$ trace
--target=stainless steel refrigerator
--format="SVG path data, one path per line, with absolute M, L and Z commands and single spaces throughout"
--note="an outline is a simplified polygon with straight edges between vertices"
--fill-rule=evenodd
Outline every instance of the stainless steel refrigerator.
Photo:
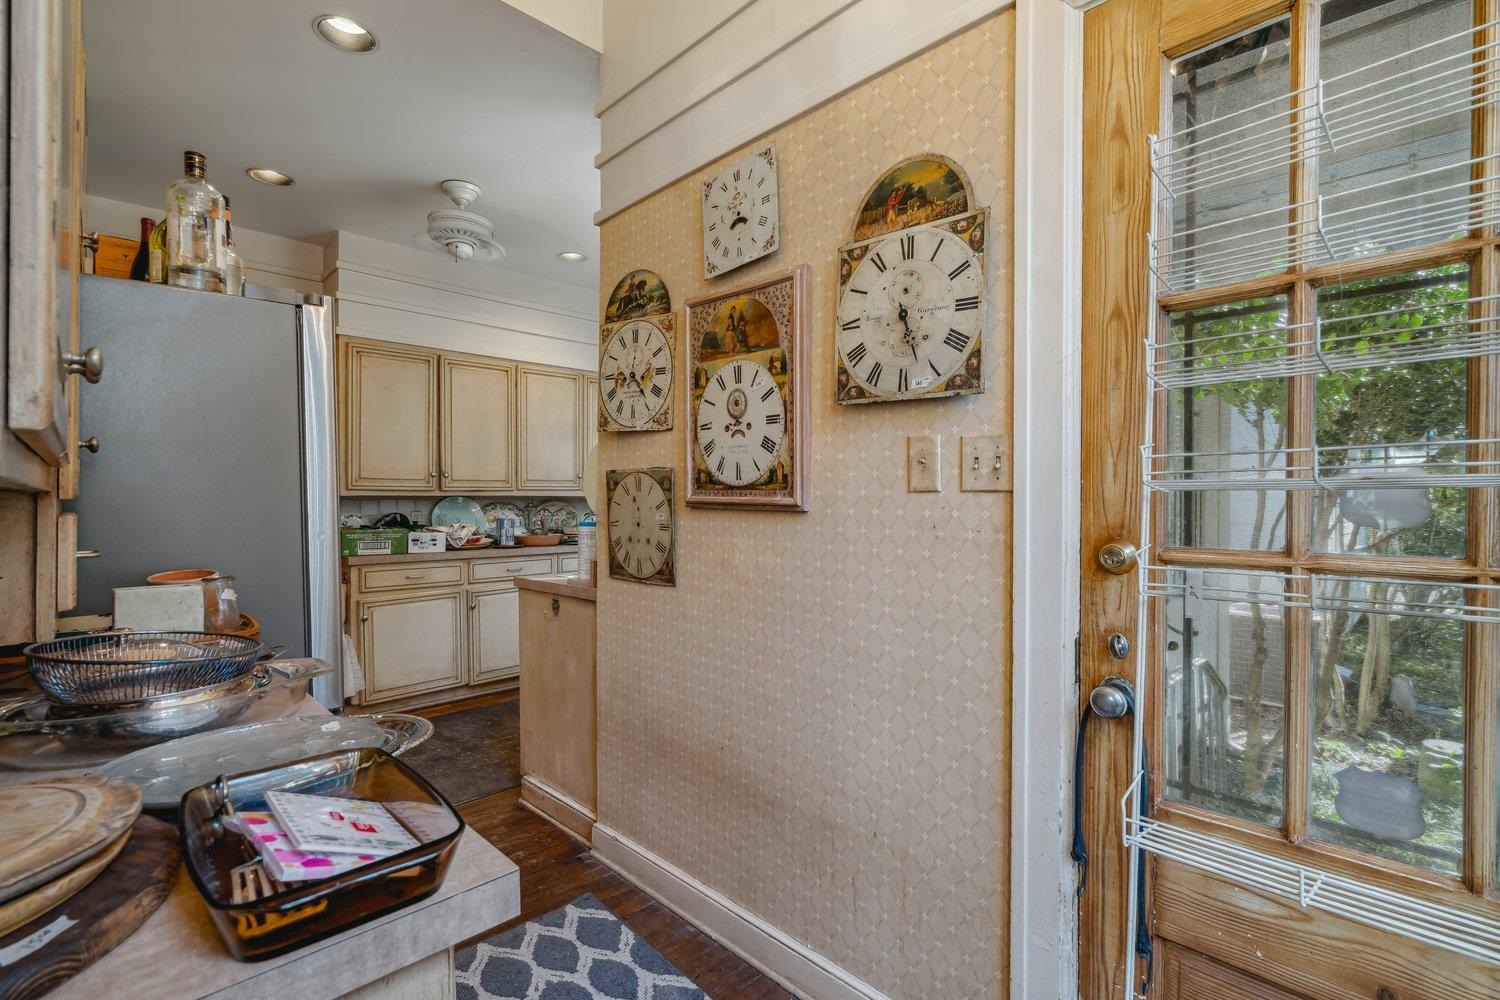
M 240 607 L 261 621 L 263 642 L 339 664 L 341 655 L 334 427 L 333 338 L 328 304 L 320 297 L 249 285 L 243 298 L 97 276 L 83 276 L 79 296 L 81 341 L 104 350 L 105 375 L 98 384 L 81 386 L 80 437 L 98 436 L 98 453 L 81 452 L 80 496 L 69 506 L 79 514 L 79 546 L 102 554 L 79 562 L 79 602 L 73 615 L 111 612 L 114 587 L 143 584 L 146 576 L 159 570 L 204 567 L 235 576 Z M 314 693 L 326 706 L 341 704 L 338 670 L 315 682 Z

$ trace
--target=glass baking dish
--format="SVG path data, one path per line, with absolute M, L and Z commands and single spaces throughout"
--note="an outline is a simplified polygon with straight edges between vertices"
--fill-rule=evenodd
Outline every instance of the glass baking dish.
M 440 887 L 465 824 L 444 797 L 416 772 L 380 749 L 362 748 L 312 757 L 277 767 L 227 776 L 188 791 L 181 800 L 180 837 L 186 866 L 230 952 L 242 962 L 272 958 L 333 935 L 428 896 Z M 418 803 L 431 817 L 419 826 L 407 824 L 420 846 L 324 880 L 291 883 L 267 896 L 247 902 L 234 903 L 232 870 L 259 857 L 247 840 L 224 824 L 226 803 L 237 811 L 266 809 L 265 792 L 275 789 L 388 803 Z

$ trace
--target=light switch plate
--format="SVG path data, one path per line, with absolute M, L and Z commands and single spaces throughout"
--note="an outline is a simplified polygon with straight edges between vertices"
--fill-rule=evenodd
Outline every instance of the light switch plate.
M 940 438 L 934 436 L 908 436 L 907 475 L 907 489 L 908 493 L 941 492 Z
M 1003 492 L 1012 490 L 1012 479 L 1007 438 L 1002 435 L 980 435 L 961 437 L 960 490 L 967 492 Z

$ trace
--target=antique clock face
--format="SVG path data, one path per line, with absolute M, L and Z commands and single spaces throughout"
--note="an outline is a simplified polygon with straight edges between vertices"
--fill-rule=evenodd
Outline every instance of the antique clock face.
M 625 321 L 606 335 L 601 351 L 599 389 L 602 430 L 657 430 L 671 428 L 671 397 L 675 369 L 672 339 L 672 316 Z
M 696 436 L 702 461 L 718 481 L 730 486 L 743 486 L 759 479 L 781 456 L 786 423 L 785 406 L 779 386 L 765 367 L 753 360 L 737 359 L 724 364 L 709 380 L 699 403 Z
M 607 476 L 609 489 L 609 550 L 611 576 L 619 578 L 671 585 L 675 585 L 674 548 L 674 521 L 672 505 L 672 469 L 610 471 Z
M 976 373 L 965 373 L 966 363 L 977 350 L 983 333 L 984 299 L 983 257 L 966 236 L 936 225 L 898 231 L 864 246 L 844 250 L 844 277 L 837 319 L 838 390 L 840 402 L 917 398 L 978 390 L 981 385 Z M 983 226 L 983 214 L 974 225 Z
M 768 146 L 731 165 L 712 178 L 703 182 L 702 199 L 702 220 L 705 278 L 720 275 L 775 251 L 778 245 L 779 213 L 776 155 L 774 146 Z

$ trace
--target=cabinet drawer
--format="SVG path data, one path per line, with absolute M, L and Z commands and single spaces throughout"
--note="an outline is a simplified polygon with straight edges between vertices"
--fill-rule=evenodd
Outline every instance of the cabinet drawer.
M 559 572 L 564 573 L 573 573 L 578 570 L 579 560 L 579 556 L 563 556 L 559 558 Z
M 495 560 L 474 560 L 470 566 L 470 581 L 476 582 L 506 579 L 516 576 L 547 575 L 552 572 L 552 558 L 548 556 Z
M 383 566 L 362 569 L 360 590 L 367 591 L 450 585 L 461 585 L 464 581 L 463 567 L 461 563 L 443 563 L 439 564 L 424 564 Z

